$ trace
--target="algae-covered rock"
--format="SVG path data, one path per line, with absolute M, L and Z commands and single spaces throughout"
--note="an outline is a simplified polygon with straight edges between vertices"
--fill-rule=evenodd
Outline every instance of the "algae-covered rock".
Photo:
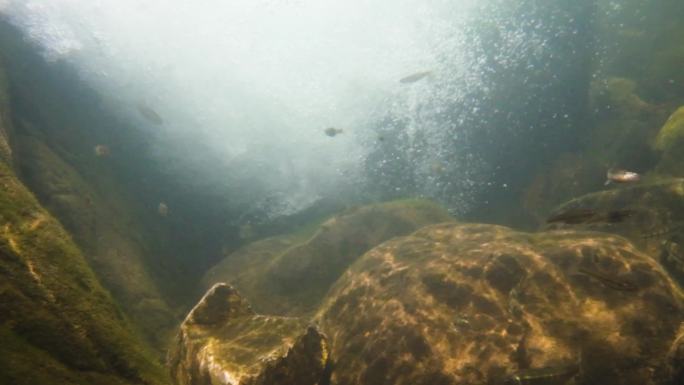
M 280 375 L 260 384 L 399 385 L 420 384 L 457 385 L 482 384 L 566 384 L 668 385 L 684 381 L 681 361 L 681 316 L 684 309 L 684 295 L 657 262 L 624 238 L 613 234 L 570 229 L 525 233 L 493 225 L 443 223 L 422 228 L 411 235 L 386 241 L 357 258 L 331 288 L 312 319 L 319 327 L 292 342 L 303 324 L 298 318 L 272 317 L 255 314 L 231 286 L 216 285 L 189 316 L 181 329 L 176 357 L 170 364 L 181 384 L 234 384 L 253 383 L 242 378 L 266 378 L 252 373 L 268 373 L 256 357 L 272 354 L 283 365 L 302 346 L 310 346 L 306 359 L 291 359 L 315 370 L 314 374 L 282 369 Z M 293 347 L 286 356 L 284 350 L 290 343 Z
M 563 383 L 570 377 L 575 377 L 575 383 L 639 385 L 677 383 L 683 378 L 670 376 L 668 355 L 676 338 L 684 308 L 681 293 L 658 264 L 623 238 L 609 234 L 568 231 L 553 231 L 534 234 L 519 233 L 500 226 L 444 224 L 426 227 L 409 236 L 389 241 L 371 250 L 350 267 L 330 291 L 317 317 L 323 331 L 329 335 L 333 365 L 331 384 L 345 385 L 350 384 L 464 384 L 543 383 Z
M 661 159 L 656 168 L 656 171 L 661 174 L 673 176 L 684 176 L 684 106 L 677 109 L 667 120 L 660 130 L 654 142 L 654 147 L 662 153 Z
M 372 247 L 390 238 L 408 234 L 425 225 L 453 220 L 446 211 L 429 201 L 417 200 L 403 200 L 353 208 L 334 216 L 316 228 L 314 232 L 305 232 L 258 241 L 228 256 L 205 275 L 204 282 L 207 287 L 217 282 L 229 282 L 237 287 L 259 312 L 271 314 L 300 314 L 312 311 L 334 282 L 356 258 Z
M 17 157 L 16 165 L 24 180 L 45 207 L 57 217 L 83 251 L 89 263 L 105 287 L 112 293 L 123 309 L 143 332 L 145 337 L 155 346 L 159 348 L 166 345 L 172 328 L 176 325 L 176 318 L 159 291 L 146 266 L 142 246 L 131 236 L 136 230 L 137 234 L 145 234 L 129 215 L 130 206 L 124 200 L 125 192 L 111 180 L 103 178 L 96 183 L 89 182 L 57 153 L 53 151 L 35 128 L 25 122 L 14 138 Z
M 326 339 L 315 327 L 306 328 L 306 322 L 298 318 L 257 315 L 234 288 L 225 284 L 215 284 L 189 314 L 181 326 L 176 345 L 169 359 L 172 376 L 179 385 L 269 385 L 273 384 L 290 385 L 319 385 L 326 374 L 328 362 L 328 349 Z
M 654 106 L 644 101 L 636 92 L 637 85 L 635 81 L 631 79 L 615 77 L 611 77 L 605 80 L 597 80 L 592 82 L 590 92 L 590 102 L 594 109 L 601 109 L 619 115 L 623 118 L 627 116 L 636 116 L 654 111 Z
M 666 151 L 682 139 L 684 139 L 684 105 L 672 113 L 664 125 L 663 125 L 655 139 L 654 146 L 657 150 Z
M 674 178 L 666 178 L 651 182 L 609 189 L 585 195 L 569 201 L 552 211 L 549 228 L 600 231 L 618 234 L 628 238 L 636 245 L 661 263 L 680 284 L 684 285 L 684 212 L 684 179 Z
M 26 384 L 161 384 L 165 382 L 165 377 L 150 350 L 140 341 L 125 317 L 98 281 L 70 237 L 55 219 L 41 207 L 33 196 L 16 178 L 8 167 L 0 161 L 0 281 L 0 383 L 17 385 Z

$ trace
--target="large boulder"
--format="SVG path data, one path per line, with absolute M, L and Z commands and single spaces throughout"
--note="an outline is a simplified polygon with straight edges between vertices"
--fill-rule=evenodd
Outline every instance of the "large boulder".
M 369 249 L 391 238 L 408 234 L 426 225 L 454 220 L 445 210 L 432 202 L 421 200 L 401 200 L 392 202 L 352 208 L 332 217 L 310 231 L 304 231 L 285 236 L 270 238 L 253 243 L 228 256 L 205 275 L 204 280 L 206 288 L 218 282 L 230 282 L 247 298 L 257 311 L 268 314 L 299 315 L 313 311 L 330 287 L 355 260 Z
M 326 334 L 324 347 L 307 356 L 316 375 L 303 371 L 280 383 L 276 378 L 269 383 L 333 384 L 337 385 L 428 384 L 566 384 L 668 385 L 684 381 L 682 316 L 684 308 L 684 295 L 652 255 L 640 251 L 627 239 L 616 234 L 569 227 L 535 233 L 518 232 L 502 226 L 450 223 L 427 226 L 408 236 L 394 238 L 376 246 L 352 262 L 327 293 L 313 317 L 315 335 Z M 243 384 L 265 372 L 259 356 L 270 355 L 282 360 L 303 325 L 302 318 L 270 317 L 253 313 L 232 287 L 220 285 L 211 290 L 224 292 L 216 301 L 209 294 L 188 317 L 178 338 L 182 359 L 173 361 L 172 367 L 214 368 L 208 374 L 191 376 L 177 375 L 180 384 Z M 257 335 L 259 341 L 273 341 L 266 349 L 253 344 Z M 291 325 L 272 327 L 268 333 L 261 327 L 270 318 L 273 325 Z M 212 311 L 200 310 L 212 304 Z
M 640 252 L 626 239 L 609 234 L 571 231 L 552 231 L 535 234 L 520 233 L 500 226 L 444 224 L 427 227 L 410 236 L 389 241 L 368 252 L 350 268 L 332 289 L 318 315 L 321 327 L 331 338 L 332 384 L 438 384 L 563 383 L 572 377 L 580 384 L 655 384 L 682 383 L 681 371 L 672 370 L 672 353 L 682 318 L 682 295 L 669 277 L 652 258 Z

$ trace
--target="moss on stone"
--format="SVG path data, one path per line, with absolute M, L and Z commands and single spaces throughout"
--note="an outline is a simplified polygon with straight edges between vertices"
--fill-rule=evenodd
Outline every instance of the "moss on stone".
M 664 125 L 663 125 L 655 139 L 654 146 L 657 150 L 666 151 L 682 139 L 684 139 L 684 106 L 677 109 L 674 113 L 672 113 Z
M 499 384 L 516 382 L 516 374 L 532 368 L 560 371 L 571 365 L 586 378 L 601 379 L 602 383 L 613 383 L 617 372 L 621 384 L 665 384 L 659 373 L 648 372 L 647 367 L 664 368 L 667 364 L 666 356 L 676 338 L 684 305 L 682 293 L 654 259 L 638 251 L 627 239 L 613 235 L 570 230 L 529 233 L 516 232 L 502 226 L 445 223 L 422 228 L 410 236 L 395 238 L 374 248 L 359 258 L 331 288 L 315 319 L 323 332 L 330 336 L 331 356 L 335 363 L 331 384 Z
M 276 317 L 256 314 L 245 299 L 230 285 L 220 283 L 213 286 L 187 316 L 180 329 L 175 346 L 170 355 L 170 368 L 176 383 L 204 385 L 229 383 L 235 385 L 269 385 L 273 384 L 292 385 L 312 385 L 321 383 L 329 359 L 326 338 L 314 327 L 306 328 L 306 320 L 293 317 Z
M 165 382 L 165 377 L 153 354 L 140 342 L 126 319 L 107 292 L 102 288 L 77 247 L 58 222 L 40 206 L 34 197 L 16 178 L 7 166 L 0 163 L 0 219 L 2 223 L 0 230 L 0 282 L 0 316 L 3 338 L 2 353 L 7 362 L 17 361 L 15 365 L 2 362 L 13 367 L 2 373 L 11 378 L 13 384 L 33 384 L 30 379 L 55 373 L 59 375 L 52 381 L 38 383 L 69 383 L 71 377 L 75 383 L 95 383 L 85 379 L 103 377 L 102 383 L 139 383 L 160 384 Z M 21 374 L 29 371 L 32 360 L 34 365 L 43 361 L 47 366 L 44 372 L 36 371 L 26 378 Z
M 307 226 L 293 234 L 257 241 L 228 256 L 205 275 L 204 283 L 207 288 L 218 282 L 229 282 L 235 285 L 252 304 L 259 313 L 297 315 L 312 311 L 330 287 L 353 261 L 374 246 L 396 236 L 406 235 L 426 225 L 454 220 L 446 210 L 433 202 L 422 199 L 405 199 L 383 203 L 353 207 L 329 218 L 315 227 Z

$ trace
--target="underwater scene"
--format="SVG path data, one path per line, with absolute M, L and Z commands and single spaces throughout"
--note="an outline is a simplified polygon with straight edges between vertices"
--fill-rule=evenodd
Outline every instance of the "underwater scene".
M 663 0 L 0 0 L 0 385 L 684 385 L 684 0 Z

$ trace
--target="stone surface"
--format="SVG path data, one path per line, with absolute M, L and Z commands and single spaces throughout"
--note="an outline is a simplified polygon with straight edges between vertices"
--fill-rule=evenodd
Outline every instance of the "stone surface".
M 662 154 L 659 162 L 656 167 L 656 171 L 661 174 L 680 177 L 684 176 L 684 105 L 672 113 L 660 130 L 654 141 L 654 148 Z
M 38 202 L 7 166 L 0 161 L 0 342 L 0 383 L 17 385 L 30 384 L 59 385 L 94 384 L 164 384 L 167 379 L 152 353 L 141 340 L 109 294 L 100 284 L 81 253 L 65 230 Z
M 258 241 L 228 256 L 205 275 L 204 282 L 207 287 L 217 282 L 230 282 L 247 298 L 257 311 L 269 314 L 298 315 L 313 311 L 330 287 L 352 262 L 367 250 L 393 237 L 408 234 L 425 225 L 454 220 L 442 208 L 428 201 L 418 200 L 402 200 L 353 208 L 332 217 L 312 231 Z
M 499 384 L 521 373 L 555 373 L 559 376 L 575 365 L 582 384 L 665 384 L 669 380 L 667 355 L 677 335 L 683 309 L 681 293 L 655 261 L 623 238 L 607 234 L 569 231 L 554 231 L 535 234 L 519 233 L 499 226 L 445 224 L 426 227 L 410 236 L 387 242 L 368 252 L 349 269 L 330 292 L 318 316 L 321 327 L 331 338 L 332 384 Z
M 660 130 L 655 139 L 654 146 L 657 149 L 663 151 L 667 150 L 684 138 L 684 105 L 672 113 Z
M 385 241 L 354 260 L 332 287 L 311 320 L 327 335 L 325 354 L 312 355 L 330 363 L 315 366 L 324 372 L 325 384 L 351 385 L 551 383 L 642 385 L 668 385 L 684 381 L 681 359 L 681 324 L 684 311 L 683 293 L 651 254 L 642 252 L 625 237 L 586 228 L 565 226 L 536 233 L 516 232 L 504 226 L 449 223 L 427 226 L 410 235 Z M 238 367 L 251 367 L 266 350 L 243 345 L 250 358 L 245 361 L 234 349 L 235 342 L 261 328 L 258 320 L 273 318 L 248 312 L 209 333 L 211 339 L 184 324 L 185 341 L 202 341 L 199 348 L 186 349 L 185 361 L 201 362 L 195 367 L 215 367 L 214 372 L 239 373 Z M 681 180 L 652 185 L 650 191 L 661 191 L 650 199 L 663 202 L 668 195 L 676 201 Z M 604 192 L 616 197 L 627 193 L 626 202 L 636 196 L 645 203 L 646 186 Z M 228 310 L 244 300 L 209 301 L 206 297 L 192 313 L 212 302 Z M 305 373 L 295 374 L 284 383 L 314 383 Z M 267 347 L 282 359 L 285 344 L 276 343 Z M 278 334 L 292 339 L 303 323 Z M 194 382 L 181 379 L 180 384 L 214 384 L 222 382 Z M 218 345 L 231 348 L 207 357 L 205 351 L 218 352 Z M 249 373 L 266 372 L 262 365 Z M 248 378 L 265 378 L 253 373 Z M 239 379 L 230 383 L 249 383 Z M 186 342 L 179 346 L 197 346 Z M 279 384 L 275 379 L 264 383 Z
M 181 326 L 175 347 L 170 356 L 169 363 L 173 377 L 177 383 L 191 385 L 260 385 L 281 384 L 318 385 L 327 372 L 328 352 L 326 338 L 313 327 L 306 328 L 306 322 L 298 318 L 257 315 L 233 287 L 220 283 L 213 286 L 190 313 Z
M 591 213 L 595 215 L 576 220 L 577 223 L 566 223 L 562 220 L 555 223 L 547 224 L 546 228 L 600 231 L 622 235 L 662 264 L 680 284 L 684 284 L 684 179 L 674 178 L 663 178 L 652 182 L 625 186 L 615 186 L 605 190 L 585 195 L 572 200 L 553 210 L 552 217 L 567 214 L 571 220 L 574 213 Z

